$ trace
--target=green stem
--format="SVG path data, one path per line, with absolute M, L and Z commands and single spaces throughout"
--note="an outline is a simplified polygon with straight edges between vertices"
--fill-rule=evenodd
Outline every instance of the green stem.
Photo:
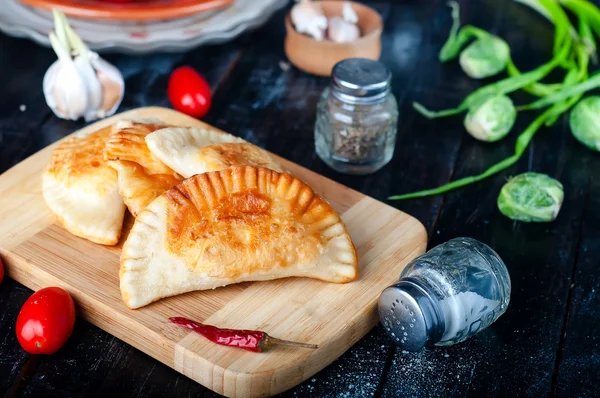
M 580 94 L 575 96 L 568 99 L 557 106 L 554 111 L 549 116 L 545 123 L 545 126 L 549 127 L 553 125 L 557 121 L 560 116 L 578 102 L 582 98 L 583 94 Z
M 52 9 L 54 24 L 55 29 L 56 41 L 70 56 L 71 50 L 67 36 L 64 26 L 62 17 L 62 13 L 56 9 Z
M 459 4 L 455 1 L 449 1 L 448 6 L 452 8 L 451 14 L 452 18 L 452 23 L 448 39 L 447 40 L 440 51 L 439 55 L 439 59 L 442 63 L 452 58 L 452 53 L 458 53 L 462 44 L 458 42 L 458 34 L 460 26 L 460 11 Z M 458 47 L 458 50 L 455 49 Z
M 551 14 L 549 13 L 547 9 L 542 6 L 538 0 L 515 0 L 515 2 L 517 2 L 527 6 L 533 9 L 549 20 L 550 22 L 554 23 L 554 21 Z
M 515 67 L 512 72 L 519 72 L 514 76 L 509 77 L 478 89 L 466 97 L 456 108 L 438 111 L 434 111 L 430 110 L 418 103 L 413 103 L 413 107 L 424 116 L 430 119 L 454 115 L 458 114 L 467 110 L 475 104 L 483 100 L 490 95 L 503 94 L 507 94 L 519 89 L 530 86 L 543 78 L 559 65 L 568 65 L 568 60 L 573 44 L 568 32 L 571 25 L 565 12 L 555 0 L 538 0 L 543 7 L 547 10 L 552 17 L 556 27 L 554 41 L 555 49 L 560 49 L 555 52 L 552 59 L 548 62 L 529 72 L 521 74 Z M 452 36 L 449 40 L 457 41 L 457 35 Z M 453 17 L 456 22 L 456 16 L 454 13 Z M 471 32 L 476 32 L 475 27 Z M 455 13 L 454 7 L 452 12 Z
M 526 110 L 539 109 L 567 99 L 572 96 L 584 93 L 592 89 L 600 87 L 600 74 L 595 74 L 593 77 L 578 84 L 569 86 L 558 92 L 549 96 L 542 98 L 529 104 L 517 107 L 517 111 Z
M 561 50 L 559 54 L 550 61 L 529 72 L 517 76 L 506 78 L 486 86 L 479 88 L 465 98 L 457 108 L 450 109 L 439 111 L 432 111 L 426 108 L 421 104 L 414 102 L 413 107 L 424 116 L 431 119 L 458 114 L 465 111 L 475 104 L 483 100 L 491 95 L 502 94 L 507 94 L 524 87 L 543 78 L 566 59 L 569 55 L 571 47 L 570 39 Z
M 67 45 L 69 49 L 85 59 L 89 59 L 89 54 L 88 49 L 81 39 L 70 26 L 66 17 L 61 11 L 53 10 L 55 19 L 56 29 L 58 33 L 60 31 L 63 36 L 63 40 L 66 40 Z
M 530 85 L 523 88 L 523 89 L 531 94 L 539 97 L 543 97 L 549 95 L 553 93 L 563 85 L 559 84 L 549 84 L 539 83 L 535 82 Z M 510 57 L 507 64 L 507 71 L 510 76 L 518 76 L 522 74 L 518 69 Z
M 574 13 L 580 18 L 583 16 L 588 21 L 591 28 L 597 36 L 600 36 L 600 9 L 593 4 L 585 0 L 559 0 L 562 5 L 566 8 L 570 10 Z
M 441 50 L 439 56 L 440 62 L 446 62 L 455 58 L 458 56 L 462 48 L 469 40 L 473 38 L 485 40 L 488 39 L 495 39 L 495 36 L 486 31 L 471 25 L 465 25 L 459 32 L 457 36 L 449 39 Z
M 536 133 L 553 111 L 554 107 L 548 109 L 534 120 L 521 134 L 517 139 L 515 147 L 515 151 L 513 155 L 495 164 L 480 174 L 475 176 L 470 176 L 457 180 L 434 189 L 430 189 L 406 194 L 391 196 L 387 198 L 390 200 L 400 200 L 424 197 L 443 193 L 478 182 L 491 176 L 515 164 L 520 158 Z
M 564 83 L 565 91 L 570 90 L 577 85 L 576 83 L 580 82 L 580 85 L 588 82 L 593 79 L 588 80 L 588 73 L 589 59 L 590 59 L 585 43 L 581 42 L 576 45 L 576 55 L 579 63 L 568 73 Z M 562 101 L 562 107 L 558 106 L 545 123 L 546 126 L 552 126 L 565 111 L 573 106 L 583 96 L 583 92 L 572 94 L 569 98 Z M 600 86 L 600 81 L 598 83 Z
M 443 117 L 456 115 L 464 111 L 466 109 L 458 108 L 439 111 L 432 111 L 426 108 L 418 102 L 413 102 L 413 106 L 415 110 L 416 110 L 424 116 L 429 119 L 433 119 Z
M 548 11 L 555 25 L 555 38 L 553 50 L 554 55 L 558 54 L 563 45 L 566 40 L 571 40 L 569 36 L 569 31 L 572 26 L 566 14 L 560 5 L 559 5 L 557 0 L 538 0 L 543 7 Z
M 563 45 L 563 41 L 570 40 L 579 40 L 578 35 L 574 28 L 571 24 L 567 16 L 555 0 L 514 0 L 534 9 L 553 23 L 556 30 L 554 44 L 554 55 L 557 55 L 559 48 Z M 549 85 L 535 82 L 523 89 L 533 95 L 542 97 L 550 95 L 563 85 L 559 84 L 555 85 Z M 516 76 L 521 74 L 511 59 L 507 66 L 507 71 L 510 76 Z
M 581 94 L 593 89 L 600 87 L 600 73 L 597 73 L 590 78 L 586 80 L 587 70 L 587 60 L 582 61 L 584 67 L 580 67 L 580 69 L 574 69 L 574 79 L 570 82 L 565 82 L 565 88 L 551 95 L 542 98 L 529 104 L 517 107 L 518 111 L 527 110 L 540 109 L 544 107 L 552 105 L 565 100 L 575 95 Z M 571 84 L 577 81 L 583 81 L 578 84 Z
M 598 62 L 596 51 L 597 46 L 596 41 L 594 37 L 589 23 L 585 15 L 578 15 L 579 21 L 579 30 L 581 39 L 585 45 L 586 51 L 589 56 L 594 64 L 597 64 Z
M 555 23 L 553 17 L 543 5 L 541 5 L 539 0 L 514 0 L 515 2 L 520 3 L 529 7 L 536 11 L 546 18 L 552 23 Z M 568 30 L 571 36 L 572 40 L 577 40 L 577 33 L 572 25 Z
M 54 32 L 50 32 L 49 37 L 50 44 L 57 56 L 61 61 L 72 61 L 71 55 L 69 54 L 68 49 L 65 49 L 60 41 L 57 37 Z

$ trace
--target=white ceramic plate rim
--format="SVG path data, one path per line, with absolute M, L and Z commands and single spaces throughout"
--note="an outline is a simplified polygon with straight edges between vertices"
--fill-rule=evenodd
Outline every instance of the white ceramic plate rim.
M 200 45 L 211 44 L 218 44 L 232 39 L 238 36 L 246 30 L 255 28 L 267 21 L 273 14 L 287 4 L 287 0 L 267 0 L 259 3 L 264 7 L 256 7 L 259 2 L 250 0 L 254 8 L 251 13 L 237 13 L 238 19 L 229 18 L 230 23 L 226 25 L 219 22 L 215 24 L 221 28 L 211 31 L 207 29 L 201 30 L 197 36 L 188 37 L 184 40 L 172 39 L 154 39 L 148 42 L 121 39 L 101 40 L 94 41 L 86 39 L 86 43 L 93 51 L 104 52 L 143 53 L 154 51 L 184 51 Z M 0 29 L 11 36 L 32 39 L 39 44 L 50 47 L 48 36 L 17 19 L 17 23 L 11 22 L 10 14 L 7 7 L 0 7 Z M 207 23 L 226 13 L 226 9 L 209 16 Z M 194 21 L 206 20 L 206 17 L 198 18 L 199 14 L 194 16 L 181 18 Z M 149 29 L 164 22 L 159 21 L 155 24 L 145 22 L 145 27 Z M 114 29 L 115 21 L 110 21 L 108 28 Z M 8 3 L 19 0 L 4 0 Z M 37 13 L 33 12 L 39 18 L 43 17 Z M 73 20 L 73 26 L 79 21 Z

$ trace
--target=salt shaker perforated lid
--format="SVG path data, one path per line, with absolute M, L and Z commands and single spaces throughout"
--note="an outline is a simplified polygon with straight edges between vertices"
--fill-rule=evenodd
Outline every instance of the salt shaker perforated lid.
M 511 285 L 508 270 L 496 252 L 486 245 L 472 238 L 456 238 L 434 248 L 410 262 L 402 273 L 399 282 L 383 291 L 379 299 L 379 316 L 385 330 L 396 343 L 409 351 L 417 351 L 426 346 L 438 345 L 439 346 L 450 345 L 463 341 L 489 326 L 505 312 L 509 302 Z
M 383 101 L 390 90 L 391 78 L 391 72 L 380 62 L 362 58 L 349 58 L 337 63 L 332 70 L 331 82 L 332 90 L 332 94 L 344 102 L 356 104 L 370 104 Z
M 434 302 L 427 291 L 409 280 L 405 280 L 384 290 L 381 295 L 379 302 L 380 311 L 384 311 L 384 326 L 394 341 L 410 351 L 417 351 L 423 348 L 428 342 L 440 340 L 444 329 L 443 319 L 437 312 Z

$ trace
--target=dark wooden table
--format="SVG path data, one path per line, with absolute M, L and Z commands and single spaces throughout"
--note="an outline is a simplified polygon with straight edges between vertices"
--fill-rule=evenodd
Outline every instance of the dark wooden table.
M 506 262 L 512 279 L 512 295 L 508 311 L 487 330 L 459 345 L 411 354 L 395 347 L 378 326 L 334 363 L 286 394 L 302 396 L 507 396 L 599 396 L 600 369 L 600 211 L 600 156 L 573 140 L 565 116 L 552 128 L 541 129 L 519 164 L 483 182 L 442 196 L 388 203 L 418 218 L 428 229 L 430 247 L 458 236 L 471 236 L 492 246 Z M 207 76 L 214 91 L 214 104 L 205 121 L 384 202 L 389 195 L 437 186 L 453 179 L 474 174 L 512 153 L 515 137 L 533 118 L 532 114 L 521 114 L 510 137 L 492 145 L 474 141 L 463 129 L 461 117 L 427 121 L 410 107 L 415 99 L 435 109 L 452 107 L 482 83 L 466 77 L 455 61 L 441 66 L 436 55 L 447 36 L 451 20 L 445 1 L 412 0 L 373 3 L 385 18 L 382 61 L 393 71 L 393 90 L 401 107 L 396 153 L 391 163 L 377 173 L 362 177 L 335 174 L 316 156 L 312 145 L 316 101 L 327 80 L 279 66 L 286 59 L 283 50 L 283 11 L 276 14 L 263 27 L 226 44 L 201 48 L 182 54 L 161 53 L 139 56 L 108 54 L 104 56 L 124 73 L 127 90 L 120 111 L 148 105 L 170 106 L 165 94 L 168 75 L 174 67 L 188 63 Z M 212 392 L 90 324 L 79 319 L 71 339 L 56 355 L 42 357 L 30 356 L 21 349 L 15 337 L 14 324 L 21 305 L 32 292 L 14 281 L 6 279 L 0 287 L 0 391 L 10 396 L 215 396 Z M 56 140 L 83 126 L 83 122 L 64 121 L 52 115 L 42 95 L 42 74 L 55 59 L 55 53 L 32 42 L 0 35 L 0 172 Z M 498 34 L 510 43 L 516 64 L 524 71 L 545 62 L 551 53 L 553 28 L 544 18 L 509 0 L 462 0 L 462 20 Z M 528 170 L 541 171 L 561 180 L 565 186 L 565 202 L 556 222 L 541 224 L 514 223 L 500 214 L 495 204 L 499 189 L 509 176 Z M 514 101 L 522 104 L 530 98 L 518 93 Z

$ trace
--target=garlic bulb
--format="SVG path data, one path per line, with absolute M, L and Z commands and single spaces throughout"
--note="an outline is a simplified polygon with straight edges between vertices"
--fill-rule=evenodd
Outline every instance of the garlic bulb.
M 53 9 L 55 27 L 55 31 L 50 33 L 49 38 L 52 46 L 58 58 L 47 71 L 43 80 L 43 91 L 47 104 L 58 117 L 65 119 L 76 120 L 82 117 L 87 121 L 92 121 L 114 114 L 123 99 L 124 91 L 124 81 L 122 75 L 118 69 L 104 60 L 96 53 L 88 49 L 80 38 L 69 25 L 64 15 L 59 11 Z
M 291 15 L 291 20 L 297 32 L 307 34 L 318 40 L 322 40 L 325 35 L 325 31 L 328 25 L 327 19 L 319 5 L 314 3 L 309 0 L 302 0 L 292 8 Z

